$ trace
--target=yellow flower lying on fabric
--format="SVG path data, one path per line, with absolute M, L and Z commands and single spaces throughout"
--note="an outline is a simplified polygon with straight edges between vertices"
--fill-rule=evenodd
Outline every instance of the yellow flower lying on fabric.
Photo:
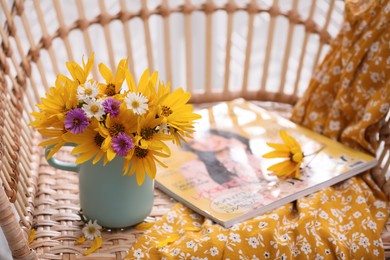
M 83 235 L 79 237 L 76 241 L 76 244 L 81 244 L 85 242 L 86 240 L 90 240 L 93 241 L 90 248 L 83 252 L 84 255 L 88 255 L 94 252 L 101 247 L 101 246 L 103 242 L 101 235 L 101 231 L 102 227 L 101 226 L 97 224 L 96 219 L 93 223 L 90 219 L 82 229 L 82 231 Z
M 159 81 L 157 72 L 150 74 L 149 70 L 145 70 L 136 86 L 128 67 L 127 59 L 122 59 L 117 66 L 115 74 L 102 63 L 98 67 L 104 83 L 88 77 L 94 64 L 94 53 L 85 61 L 80 65 L 75 62 L 66 62 L 71 78 L 64 75 L 58 75 L 54 86 L 49 89 L 45 96 L 37 106 L 40 111 L 31 113 L 35 120 L 29 124 L 36 128 L 47 139 L 39 145 L 51 147 L 48 156 L 49 160 L 59 149 L 67 143 L 72 143 L 77 146 L 71 152 L 78 155 L 75 163 L 79 164 L 91 160 L 94 164 L 103 159 L 104 165 L 118 156 L 125 159 L 123 170 L 124 175 L 131 175 L 135 174 L 138 185 L 142 184 L 147 173 L 152 180 L 156 174 L 156 163 L 166 167 L 159 158 L 165 158 L 170 156 L 170 150 L 165 142 L 171 141 L 179 146 L 194 130 L 194 121 L 201 117 L 193 111 L 193 105 L 187 104 L 190 99 L 191 95 L 180 88 L 171 92 L 170 85 Z
M 303 161 L 304 157 L 301 146 L 293 137 L 288 134 L 284 130 L 280 130 L 280 136 L 284 142 L 283 144 L 275 143 L 267 143 L 267 145 L 276 150 L 270 152 L 263 155 L 264 158 L 287 158 L 287 160 L 278 163 L 266 169 L 273 172 L 279 177 L 283 177 L 290 178 L 288 177 L 299 178 L 300 176 L 300 167 Z

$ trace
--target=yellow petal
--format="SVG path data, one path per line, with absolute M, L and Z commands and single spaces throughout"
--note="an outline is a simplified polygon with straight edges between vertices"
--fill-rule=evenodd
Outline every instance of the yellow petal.
M 127 69 L 125 73 L 126 82 L 128 86 L 129 91 L 135 92 L 136 90 L 136 88 L 134 80 L 132 75 Z
M 75 242 L 75 244 L 83 244 L 81 243 L 85 242 L 86 239 L 84 235 L 80 236 Z
M 282 130 L 280 131 L 280 135 L 284 143 L 291 149 L 293 147 L 300 146 L 298 142 L 291 136 L 289 134 L 288 135 L 286 131 Z
M 288 165 L 292 162 L 290 160 L 287 160 L 283 161 L 279 163 L 277 163 L 267 168 L 268 171 L 277 171 L 281 169 L 287 165 Z
M 294 177 L 296 178 L 300 178 L 300 166 L 301 164 L 300 163 L 296 166 L 295 175 Z
M 289 146 L 288 148 L 285 144 L 271 143 L 265 143 L 272 148 L 276 149 L 274 150 L 283 151 L 290 151 Z
M 280 163 L 274 165 L 268 168 L 267 170 L 273 171 L 277 176 L 281 177 L 285 176 L 286 177 L 290 176 L 296 169 L 297 165 L 289 160 L 287 160 Z
M 263 155 L 263 158 L 289 158 L 290 156 L 290 152 L 288 151 L 274 151 L 267 153 Z
M 108 83 L 112 83 L 114 82 L 114 78 L 113 75 L 111 71 L 105 64 L 101 63 L 98 65 L 99 71 L 102 76 L 106 81 Z
M 135 229 L 140 230 L 140 231 L 147 230 L 152 227 L 155 223 L 153 222 L 144 222 L 135 226 Z
M 185 227 L 184 230 L 186 231 L 190 231 L 197 232 L 201 230 L 201 228 L 197 227 Z
M 173 234 L 169 236 L 165 239 L 157 243 L 157 247 L 160 248 L 164 247 L 165 246 L 178 240 L 181 236 L 182 235 L 177 234 Z
M 91 247 L 82 254 L 85 255 L 85 256 L 90 254 L 94 252 L 100 248 L 103 242 L 102 238 L 100 237 L 96 237 L 93 241 Z
M 36 234 L 36 231 L 33 227 L 30 231 L 28 241 L 29 244 L 33 242 L 35 238 Z
M 141 186 L 143 184 L 145 177 L 145 171 L 143 170 L 141 171 L 136 171 L 136 179 L 138 186 Z

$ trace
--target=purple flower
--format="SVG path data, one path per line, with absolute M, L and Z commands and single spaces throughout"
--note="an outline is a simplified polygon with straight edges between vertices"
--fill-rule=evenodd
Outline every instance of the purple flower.
M 121 104 L 121 102 L 116 100 L 112 98 L 107 98 L 103 103 L 104 110 L 106 113 L 110 113 L 111 117 L 116 117 L 119 113 L 119 108 Z
M 112 147 L 113 149 L 118 155 L 123 157 L 127 155 L 130 150 L 134 148 L 134 145 L 132 140 L 129 136 L 122 132 L 117 135 L 117 136 L 112 138 Z
M 65 117 L 64 123 L 65 125 L 65 129 L 69 131 L 74 134 L 78 134 L 84 132 L 88 125 L 89 124 L 88 119 L 83 109 L 79 108 L 75 108 L 69 111 L 68 111 Z

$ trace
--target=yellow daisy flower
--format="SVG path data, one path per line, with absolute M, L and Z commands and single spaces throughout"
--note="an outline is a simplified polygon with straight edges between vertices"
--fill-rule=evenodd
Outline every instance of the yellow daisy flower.
M 180 145 L 182 141 L 185 141 L 184 137 L 191 137 L 190 133 L 194 132 L 194 120 L 200 119 L 201 116 L 193 112 L 193 107 L 191 104 L 187 104 L 191 96 L 189 92 L 185 92 L 182 88 L 177 89 L 171 93 L 169 84 L 166 86 L 162 83 L 160 83 L 157 95 L 158 95 L 158 116 L 163 119 L 163 123 L 167 125 L 170 132 L 174 138 L 174 142 Z
M 99 71 L 102 76 L 106 82 L 107 83 L 101 83 L 99 84 L 100 92 L 101 95 L 110 96 L 114 96 L 120 93 L 123 82 L 124 82 L 128 64 L 127 59 L 122 59 L 119 63 L 116 70 L 116 75 L 114 76 L 110 69 L 105 65 L 102 63 L 98 65 Z
M 94 61 L 94 53 L 92 53 L 90 57 L 88 59 L 86 63 L 85 62 L 83 58 L 82 63 L 82 67 L 77 63 L 73 61 L 71 62 L 67 62 L 66 65 L 73 79 L 77 84 L 77 86 L 86 82 L 88 76 L 91 71 Z
M 138 127 L 137 132 L 137 136 L 135 137 L 136 143 L 140 148 L 144 149 L 148 149 L 159 150 L 165 148 L 163 141 L 167 140 L 171 140 L 172 138 L 171 136 L 158 131 L 158 126 L 162 123 L 162 118 L 156 118 L 156 113 L 150 113 L 145 117 L 139 119 Z M 163 152 L 169 152 L 168 150 Z
M 36 119 L 28 125 L 35 127 L 44 136 L 50 138 L 39 145 L 43 146 L 52 146 L 47 157 L 49 160 L 66 142 L 63 137 L 67 132 L 65 129 L 64 122 L 66 113 L 72 109 L 77 107 L 78 103 L 76 95 L 77 93 L 75 85 L 73 82 L 66 78 L 62 77 L 58 77 L 55 83 L 55 87 L 51 87 L 44 98 L 40 99 L 42 103 L 36 106 L 41 110 L 30 114 Z
M 281 130 L 280 135 L 284 143 L 283 144 L 273 143 L 267 143 L 268 146 L 275 149 L 275 150 L 263 155 L 264 158 L 288 158 L 285 161 L 278 163 L 266 169 L 273 172 L 279 177 L 291 177 L 300 178 L 300 167 L 303 161 L 304 157 L 300 144 L 291 136 L 287 134 L 285 130 Z
M 164 142 L 163 144 L 164 147 L 160 150 L 144 149 L 138 146 L 135 147 L 132 151 L 126 158 L 124 165 L 124 175 L 130 175 L 136 174 L 136 180 L 138 185 L 141 186 L 145 178 L 145 172 L 152 179 L 154 179 L 156 175 L 156 162 L 160 164 L 161 166 L 166 168 L 167 166 L 160 161 L 157 157 L 161 157 L 165 158 L 170 157 L 169 149 Z
M 71 153 L 79 155 L 76 159 L 76 163 L 79 164 L 83 163 L 89 160 L 93 159 L 92 163 L 94 164 L 104 158 L 104 164 L 108 163 L 107 162 L 107 157 L 105 152 L 101 148 L 102 144 L 105 139 L 104 137 L 100 135 L 99 130 L 99 123 L 96 118 L 92 118 L 90 124 L 83 133 L 77 134 L 69 134 L 65 136 L 66 141 L 70 143 L 75 143 L 77 146 L 73 149 Z
M 123 103 L 119 109 L 119 114 L 113 118 L 109 113 L 106 118 L 105 125 L 101 124 L 99 126 L 99 133 L 105 138 L 102 144 L 102 148 L 107 154 L 108 162 L 115 158 L 116 154 L 112 148 L 112 138 L 117 137 L 119 133 L 125 133 L 130 136 L 137 131 L 138 123 L 138 117 L 129 110 L 128 111 Z

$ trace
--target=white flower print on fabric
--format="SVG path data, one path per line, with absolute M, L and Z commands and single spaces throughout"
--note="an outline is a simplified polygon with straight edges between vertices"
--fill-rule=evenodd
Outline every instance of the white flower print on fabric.
M 357 200 L 356 198 L 356 203 L 361 204 L 366 202 L 365 198 L 361 196 L 358 196 Z
M 267 222 L 259 222 L 258 227 L 261 229 L 265 228 L 268 224 Z
M 336 121 L 332 120 L 329 122 L 329 129 L 332 131 L 336 131 L 340 130 L 340 121 Z
M 292 249 L 292 253 L 294 257 L 296 257 L 302 252 L 297 248 L 296 247 Z
M 380 200 L 374 202 L 374 206 L 377 208 L 386 208 L 386 203 L 382 201 L 378 201 Z
M 376 72 L 371 72 L 370 75 L 370 77 L 373 83 L 378 83 L 380 80 L 380 74 Z
M 362 73 L 365 74 L 368 72 L 369 65 L 366 63 L 362 66 Z
M 322 78 L 321 83 L 326 85 L 327 84 L 329 83 L 330 77 L 327 75 L 326 75 Z
M 134 251 L 133 255 L 136 259 L 140 259 L 144 257 L 144 255 L 141 249 L 138 249 Z
M 375 216 L 378 218 L 384 218 L 386 215 L 382 212 L 377 212 Z
M 173 227 L 172 226 L 167 224 L 168 223 L 164 223 L 162 227 L 165 231 L 170 232 L 174 231 L 173 230 Z
M 226 236 L 223 234 L 218 234 L 217 237 L 219 241 L 227 241 L 227 236 Z
M 186 243 L 186 247 L 191 249 L 194 248 L 195 244 L 196 243 L 192 240 L 187 242 Z
M 374 42 L 370 47 L 370 51 L 375 52 L 379 50 L 379 42 Z
M 370 220 L 367 225 L 369 228 L 375 231 L 377 229 L 377 225 L 374 221 Z
M 359 245 L 365 248 L 366 248 L 370 245 L 369 240 L 367 237 L 361 237 L 359 241 Z
M 359 246 L 357 244 L 353 243 L 352 242 L 350 249 L 351 247 L 351 249 L 355 254 L 359 248 Z
M 366 112 L 363 117 L 363 121 L 370 121 L 371 117 L 371 113 L 367 112 Z
M 233 242 L 239 242 L 237 243 L 241 242 L 240 234 L 236 233 L 230 233 L 229 235 L 229 239 Z
M 260 243 L 259 242 L 257 238 L 256 237 L 252 237 L 248 239 L 246 240 L 248 240 L 248 244 L 253 248 L 254 248 L 254 249 L 258 247 Z
M 318 113 L 313 111 L 313 112 L 310 113 L 309 118 L 309 119 L 313 121 L 317 120 L 318 116 Z
M 347 88 L 350 82 L 350 80 L 346 78 L 344 78 L 342 82 L 342 88 L 345 88 L 343 89 Z
M 332 71 L 332 74 L 336 76 L 337 75 L 341 74 L 341 67 L 339 66 L 335 66 Z
M 351 72 L 353 69 L 354 63 L 351 61 L 350 61 L 347 66 L 346 70 L 347 72 Z
M 389 103 L 385 103 L 380 106 L 379 111 L 382 113 L 386 113 L 389 109 L 389 105 L 390 107 Z
M 311 253 L 311 248 L 309 243 L 304 243 L 301 248 L 302 252 L 304 252 L 307 256 L 307 254 Z
M 319 217 L 324 219 L 328 219 L 328 215 L 325 211 L 321 211 L 319 215 Z
M 179 248 L 175 248 L 172 252 L 171 255 L 174 256 L 178 256 L 180 254 L 181 250 Z
M 218 248 L 214 247 L 212 247 L 211 249 L 210 247 L 210 252 L 211 256 L 215 256 L 219 254 L 219 252 Z

